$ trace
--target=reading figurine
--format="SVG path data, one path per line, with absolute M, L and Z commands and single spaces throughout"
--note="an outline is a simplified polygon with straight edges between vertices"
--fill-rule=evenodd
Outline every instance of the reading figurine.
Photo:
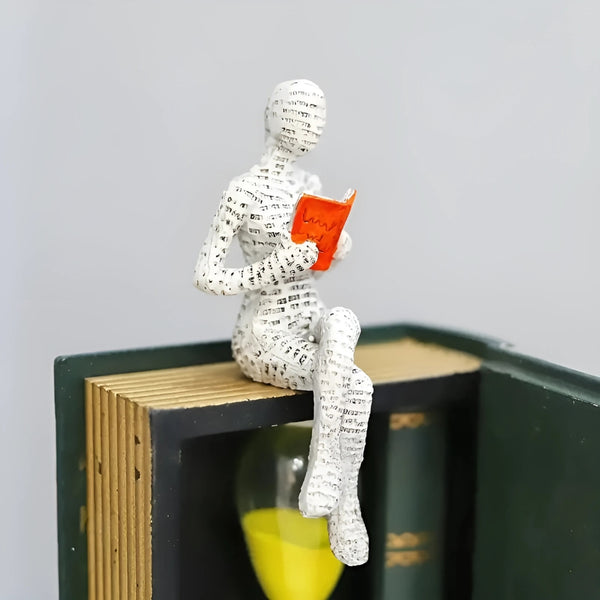
M 354 351 L 361 330 L 356 316 L 347 308 L 326 309 L 315 288 L 315 269 L 326 269 L 330 259 L 342 260 L 352 247 L 350 237 L 342 228 L 354 195 L 347 198 L 345 215 L 340 216 L 334 205 L 345 205 L 317 197 L 321 189 L 319 178 L 297 167 L 296 160 L 316 147 L 325 123 L 326 105 L 323 93 L 317 85 L 307 80 L 294 80 L 279 84 L 272 93 L 265 111 L 266 149 L 259 163 L 231 181 L 223 196 L 198 259 L 195 272 L 195 285 L 203 291 L 223 295 L 244 294 L 232 339 L 233 354 L 245 375 L 256 381 L 297 390 L 311 390 L 314 394 L 314 420 L 307 473 L 299 496 L 299 507 L 305 517 L 327 517 L 331 548 L 338 559 L 348 565 L 360 565 L 368 559 L 368 537 L 361 513 L 357 493 L 358 473 L 362 462 L 373 388 L 369 377 L 354 364 Z M 225 267 L 225 259 L 235 236 L 239 241 L 247 265 L 240 268 Z

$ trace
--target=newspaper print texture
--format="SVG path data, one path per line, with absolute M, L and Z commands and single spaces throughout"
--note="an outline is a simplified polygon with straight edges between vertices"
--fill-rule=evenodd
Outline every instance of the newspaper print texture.
M 326 108 L 324 94 L 317 85 L 307 80 L 294 80 L 278 84 L 269 100 L 265 112 L 266 148 L 261 160 L 246 173 L 232 180 L 225 191 L 198 259 L 195 272 L 195 286 L 206 292 L 225 295 L 244 294 L 232 339 L 233 355 L 245 375 L 257 381 L 281 387 L 314 391 L 314 420 L 307 473 L 299 498 L 299 507 L 305 517 L 327 517 L 330 542 L 334 554 L 347 565 L 360 565 L 368 560 L 368 536 L 361 514 L 357 492 L 358 475 L 363 456 L 373 388 L 370 379 L 354 363 L 354 351 L 360 332 L 358 320 L 350 310 L 343 308 L 326 309 L 315 288 L 315 272 L 309 268 L 317 261 L 318 251 L 313 241 L 297 244 L 291 241 L 289 230 L 297 200 L 302 193 L 319 194 L 322 187 L 318 178 L 297 167 L 296 159 L 315 147 L 325 124 Z M 234 237 L 238 239 L 247 265 L 240 268 L 225 267 L 225 261 Z M 340 260 L 348 254 L 352 243 L 344 230 L 333 260 Z

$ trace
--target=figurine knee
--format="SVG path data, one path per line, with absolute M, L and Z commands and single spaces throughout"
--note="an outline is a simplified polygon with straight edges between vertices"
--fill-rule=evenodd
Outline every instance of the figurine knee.
M 330 323 L 338 327 L 346 327 L 360 330 L 360 324 L 355 314 L 349 309 L 342 307 L 336 307 L 327 311 L 324 317 L 326 323 Z
M 361 332 L 359 320 L 352 311 L 343 307 L 336 307 L 327 311 L 324 315 L 322 321 L 322 332 L 329 331 L 343 332 L 349 336 L 355 345 Z

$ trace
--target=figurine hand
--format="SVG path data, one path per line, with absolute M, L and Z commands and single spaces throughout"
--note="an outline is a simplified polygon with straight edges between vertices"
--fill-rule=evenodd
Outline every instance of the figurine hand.
M 343 230 L 339 239 L 336 250 L 333 256 L 334 260 L 341 260 L 345 258 L 349 253 L 351 249 L 352 245 L 352 241 L 350 235 L 344 230 Z
M 313 241 L 307 241 L 299 244 L 292 241 L 290 234 L 287 230 L 281 233 L 279 243 L 274 252 L 276 259 L 283 268 L 287 274 L 292 275 L 309 269 L 317 261 L 319 253 L 317 246 Z

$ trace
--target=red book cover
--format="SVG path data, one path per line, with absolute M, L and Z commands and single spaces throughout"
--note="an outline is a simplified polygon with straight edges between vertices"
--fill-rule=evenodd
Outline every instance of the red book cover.
M 311 269 L 324 271 L 330 267 L 340 237 L 356 195 L 356 190 L 349 189 L 342 201 L 306 194 L 302 195 L 297 203 L 296 210 L 292 225 L 291 234 L 292 240 L 297 243 L 302 243 L 308 240 L 315 242 L 319 251 L 318 259 Z

